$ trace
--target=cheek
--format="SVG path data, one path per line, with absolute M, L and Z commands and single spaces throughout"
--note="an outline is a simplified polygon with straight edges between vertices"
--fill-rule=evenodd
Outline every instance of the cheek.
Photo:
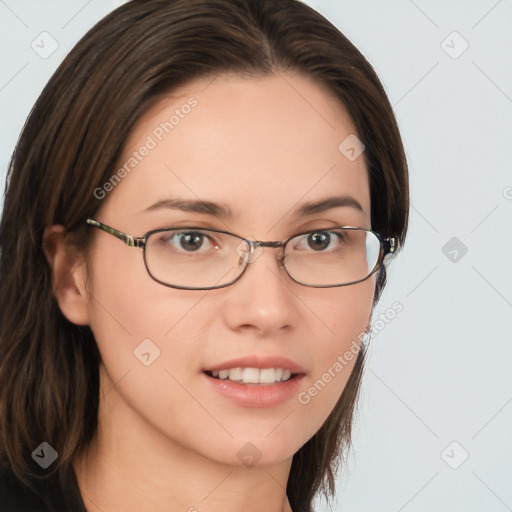
M 147 272 L 141 250 L 125 246 L 118 240 L 111 238 L 102 241 L 101 252 L 93 254 L 92 268 L 90 312 L 91 316 L 91 327 L 96 329 L 99 343 L 104 339 L 122 346 L 123 341 L 128 339 L 131 344 L 146 338 L 161 338 L 167 334 L 187 312 L 193 309 L 194 303 L 199 299 L 193 294 L 187 294 L 180 290 L 164 286 L 153 280 Z
M 95 333 L 98 344 L 116 345 L 120 348 L 125 340 L 134 341 L 142 336 L 147 337 L 149 333 L 144 331 L 142 319 L 148 319 L 150 304 L 143 299 L 143 292 L 147 284 L 148 277 L 144 267 L 142 255 L 139 250 L 124 246 L 120 243 L 113 245 L 117 240 L 108 240 L 103 243 L 101 249 L 101 257 L 95 255 L 92 262 L 93 267 L 91 287 L 91 300 L 89 304 L 91 316 L 91 327 Z
M 129 248 L 134 254 L 133 260 L 109 259 L 105 257 L 95 263 L 91 292 L 91 327 L 101 355 L 104 392 L 108 395 L 108 409 L 130 415 L 134 425 L 142 419 L 168 435 L 192 442 L 200 434 L 190 426 L 190 418 L 198 414 L 197 404 L 186 391 L 193 390 L 201 362 L 202 351 L 200 345 L 204 335 L 205 328 L 213 322 L 215 312 L 205 306 L 206 301 L 202 301 L 205 291 L 191 292 L 165 287 L 151 279 L 144 266 L 142 255 Z
M 120 245 L 122 247 L 111 247 L 111 254 L 104 250 L 101 259 L 93 260 L 93 268 L 90 307 L 91 326 L 104 363 L 112 380 L 116 381 L 129 371 L 133 372 L 146 367 L 145 363 L 171 368 L 190 368 L 198 365 L 200 354 L 195 342 L 200 336 L 201 325 L 208 322 L 208 315 L 213 314 L 204 308 L 201 299 L 205 292 L 188 293 L 184 291 L 163 286 L 152 279 L 147 273 L 140 251 Z M 199 316 L 204 322 L 198 322 Z
M 360 347 L 361 341 L 364 338 L 371 314 L 375 279 L 373 276 L 366 281 L 336 291 L 327 305 L 322 308 L 322 319 L 329 328 L 326 335 L 315 337 L 315 348 L 312 354 L 312 366 L 313 370 L 308 376 L 297 398 L 299 403 L 310 418 L 312 434 L 319 429 L 330 414 L 343 392 L 354 367 Z

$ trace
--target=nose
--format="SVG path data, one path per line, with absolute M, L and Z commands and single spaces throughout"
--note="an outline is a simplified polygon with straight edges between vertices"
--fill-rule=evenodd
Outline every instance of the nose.
M 255 251 L 250 260 L 244 273 L 238 281 L 225 289 L 225 302 L 223 306 L 223 315 L 226 322 L 233 331 L 252 330 L 263 336 L 281 333 L 286 330 L 290 330 L 297 325 L 299 314 L 298 307 L 300 302 L 294 290 L 298 285 L 291 280 L 278 257 L 281 249 L 272 247 L 261 247 Z

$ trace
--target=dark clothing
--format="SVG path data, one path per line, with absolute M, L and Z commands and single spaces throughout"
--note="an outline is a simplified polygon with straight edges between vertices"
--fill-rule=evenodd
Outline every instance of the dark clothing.
M 0 512 L 87 512 L 81 496 L 75 474 L 72 468 L 60 479 L 58 475 L 39 480 L 33 484 L 34 490 L 29 489 L 16 478 L 9 466 L 0 463 Z

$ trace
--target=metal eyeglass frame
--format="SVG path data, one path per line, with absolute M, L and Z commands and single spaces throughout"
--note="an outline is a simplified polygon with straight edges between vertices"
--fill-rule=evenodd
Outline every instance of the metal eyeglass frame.
M 127 246 L 139 248 L 143 249 L 143 258 L 146 269 L 151 278 L 155 281 L 165 286 L 178 289 L 197 290 L 206 290 L 223 288 L 231 285 L 238 281 L 245 272 L 250 262 L 249 260 L 254 247 L 271 247 L 275 248 L 282 247 L 281 261 L 284 254 L 286 246 L 290 240 L 298 236 L 319 231 L 328 231 L 336 229 L 346 229 L 366 231 L 374 234 L 380 240 L 380 250 L 378 259 L 372 271 L 369 275 L 362 279 L 348 283 L 332 285 L 311 285 L 300 282 L 291 276 L 284 263 L 282 265 L 289 276 L 294 282 L 307 287 L 322 288 L 328 288 L 352 285 L 366 280 L 372 275 L 382 266 L 384 259 L 387 254 L 394 253 L 396 248 L 396 241 L 394 237 L 385 237 L 371 229 L 363 228 L 352 226 L 340 226 L 314 230 L 309 230 L 295 234 L 283 241 L 258 241 L 248 239 L 227 231 L 211 228 L 202 228 L 195 226 L 185 226 L 177 228 L 163 228 L 151 230 L 147 232 L 141 237 L 135 237 L 131 236 L 93 219 L 89 218 L 86 221 L 89 226 L 95 227 L 112 235 L 124 242 Z M 147 264 L 145 251 L 147 239 L 154 233 L 178 230 L 187 230 L 210 231 L 234 236 L 245 242 L 249 245 L 249 257 L 246 261 L 244 257 L 245 265 L 239 276 L 231 282 L 219 286 L 199 287 L 188 287 L 170 284 L 154 277 L 149 269 Z

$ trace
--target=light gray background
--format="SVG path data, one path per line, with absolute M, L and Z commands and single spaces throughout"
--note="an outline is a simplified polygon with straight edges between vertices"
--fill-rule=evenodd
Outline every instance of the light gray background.
M 332 510 L 358 512 L 506 511 L 512 508 L 512 242 L 512 0 L 440 0 L 308 0 L 309 4 L 329 18 L 371 61 L 384 84 L 399 120 L 410 167 L 411 191 L 411 223 L 406 248 L 389 270 L 389 283 L 375 313 L 376 320 L 398 300 L 404 309 L 385 324 L 380 323 L 372 340 L 352 449 L 338 485 L 338 499 Z M 33 0 L 0 0 L 0 106 L 0 178 L 3 184 L 8 161 L 30 109 L 53 71 L 73 45 L 96 21 L 122 2 L 96 0 L 40 1 Z M 46 30 L 60 45 L 54 53 L 43 60 L 30 46 Z M 330 509 L 320 500 L 316 512 Z

